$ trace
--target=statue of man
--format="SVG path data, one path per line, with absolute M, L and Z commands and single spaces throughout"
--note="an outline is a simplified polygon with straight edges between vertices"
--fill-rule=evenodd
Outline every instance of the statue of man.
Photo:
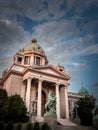
M 50 114 L 56 114 L 55 106 L 56 104 L 56 96 L 55 95 L 51 90 L 48 95 L 48 100 L 45 105 L 46 115 L 47 113 Z

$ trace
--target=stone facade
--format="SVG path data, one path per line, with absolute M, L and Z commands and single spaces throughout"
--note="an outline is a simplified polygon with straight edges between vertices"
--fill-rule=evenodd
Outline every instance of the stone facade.
M 56 108 L 57 118 L 64 118 L 69 119 L 69 112 L 74 106 L 74 102 L 78 99 L 79 95 L 77 97 L 74 93 L 73 96 L 70 92 L 68 95 L 68 89 L 70 77 L 64 72 L 64 67 L 60 66 L 61 65 L 55 66 L 48 64 L 48 61 L 44 51 L 43 50 L 39 44 L 37 44 L 37 40 L 35 39 L 34 39 L 29 43 L 24 47 L 24 48 L 20 50 L 14 55 L 13 59 L 13 63 L 10 69 L 6 70 L 2 73 L 2 77 L 0 80 L 0 84 L 1 88 L 6 89 L 8 93 L 9 96 L 14 94 L 16 93 L 20 95 L 23 99 L 25 102 L 28 112 L 30 113 L 33 111 L 35 113 L 36 117 L 37 120 L 41 120 L 45 112 L 45 111 L 44 107 L 47 100 L 48 93 L 51 91 L 54 91 L 57 98 Z M 72 103 L 73 100 L 73 105 Z M 70 104 L 70 109 L 69 107 Z

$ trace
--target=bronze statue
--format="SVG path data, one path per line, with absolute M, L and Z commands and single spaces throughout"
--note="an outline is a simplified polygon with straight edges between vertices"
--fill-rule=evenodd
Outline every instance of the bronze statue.
M 56 104 L 56 98 L 55 94 L 51 91 L 52 92 L 49 92 L 48 96 L 48 100 L 45 105 L 45 109 L 46 111 L 45 115 L 50 114 L 56 114 L 55 106 Z

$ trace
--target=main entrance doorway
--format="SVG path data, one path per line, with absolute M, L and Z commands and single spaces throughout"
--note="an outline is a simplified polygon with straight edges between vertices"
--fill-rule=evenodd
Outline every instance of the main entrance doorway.
M 44 116 L 45 112 L 45 108 L 46 98 L 46 94 L 42 89 L 42 102 L 41 106 L 42 110 L 41 111 L 41 115 Z

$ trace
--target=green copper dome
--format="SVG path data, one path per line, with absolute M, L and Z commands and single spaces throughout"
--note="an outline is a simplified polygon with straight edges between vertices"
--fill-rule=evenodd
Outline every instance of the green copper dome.
M 78 93 L 84 95 L 89 95 L 88 91 L 83 87 L 82 86 Z
M 37 45 L 37 40 L 36 39 L 32 39 L 31 42 L 24 46 L 23 50 L 26 51 L 31 50 L 35 51 L 39 51 L 40 53 L 44 53 L 44 51 L 38 43 Z

